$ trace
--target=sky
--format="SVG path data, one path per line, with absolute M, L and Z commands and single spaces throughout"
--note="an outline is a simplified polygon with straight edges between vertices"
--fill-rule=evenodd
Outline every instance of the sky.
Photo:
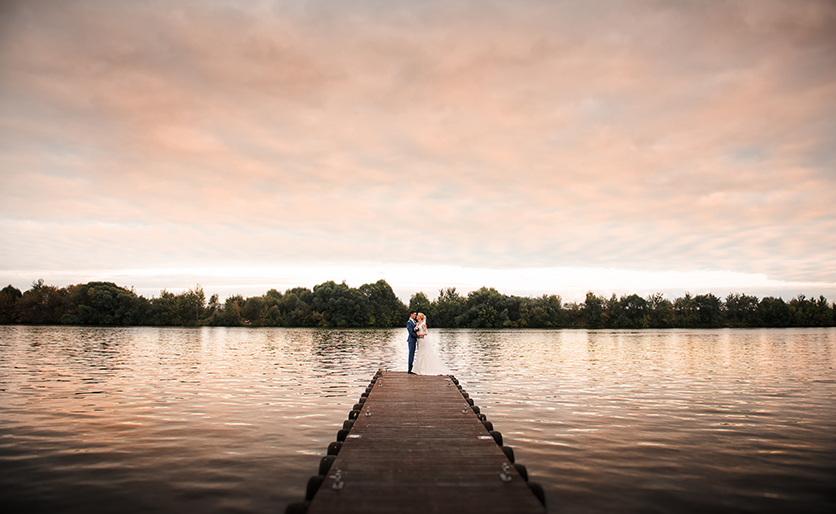
M 567 301 L 582 301 L 586 290 L 602 295 L 663 292 L 670 298 L 691 294 L 836 297 L 836 1 L 672 1 L 408 0 L 256 1 L 0 0 L 0 282 L 26 291 L 37 278 L 59 287 L 96 280 L 113 281 L 148 297 L 200 286 L 209 294 L 251 296 L 334 280 L 355 287 L 384 278 L 404 301 L 419 290 L 434 298 L 443 286 L 464 293 L 485 286 L 521 296 L 560 295 Z

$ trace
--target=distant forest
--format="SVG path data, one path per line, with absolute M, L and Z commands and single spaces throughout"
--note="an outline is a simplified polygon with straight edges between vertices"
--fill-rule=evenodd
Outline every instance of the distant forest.
M 779 298 L 731 294 L 724 299 L 708 294 L 666 300 L 660 292 L 645 298 L 634 294 L 607 298 L 588 292 L 583 303 L 564 303 L 559 295 L 545 295 L 534 298 L 504 295 L 492 288 L 482 288 L 462 296 L 453 288 L 442 289 L 432 302 L 422 291 L 413 295 L 408 306 L 397 298 L 389 284 L 384 280 L 354 288 L 330 281 L 308 288 L 292 288 L 282 293 L 272 288 L 261 296 L 245 298 L 239 295 L 228 297 L 222 304 L 216 293 L 207 300 L 201 286 L 178 294 L 161 291 L 160 296 L 149 299 L 110 282 L 93 282 L 59 288 L 37 280 L 25 293 L 10 285 L 0 291 L 0 324 L 140 326 L 243 326 L 266 327 L 383 328 L 404 327 L 410 308 L 427 314 L 431 326 L 441 328 L 626 328 L 816 327 L 834 326 L 836 306 L 825 298 L 809 299 L 802 294 L 787 302 Z

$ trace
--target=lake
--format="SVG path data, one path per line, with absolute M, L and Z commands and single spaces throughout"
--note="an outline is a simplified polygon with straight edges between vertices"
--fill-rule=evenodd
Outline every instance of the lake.
M 222 328 L 121 328 L 0 326 L 0 508 L 5 512 L 283 512 L 286 504 L 304 499 L 305 486 L 352 407 L 378 368 L 406 370 L 405 330 L 345 330 Z M 438 352 L 535 480 L 544 487 L 550 512 L 835 512 L 836 504 L 836 329 L 586 331 L 582 330 L 432 330 Z

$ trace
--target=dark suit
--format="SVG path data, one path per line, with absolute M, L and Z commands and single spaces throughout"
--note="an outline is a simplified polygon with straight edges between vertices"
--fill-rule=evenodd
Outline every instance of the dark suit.
M 408 338 L 407 340 L 409 352 L 408 361 L 408 371 L 412 371 L 414 359 L 417 340 L 417 336 L 415 332 L 416 322 L 411 318 L 407 321 Z

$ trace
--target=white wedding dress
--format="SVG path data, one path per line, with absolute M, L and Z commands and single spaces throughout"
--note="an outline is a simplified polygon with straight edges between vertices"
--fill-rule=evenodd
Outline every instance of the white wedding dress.
M 413 366 L 413 372 L 422 375 L 450 375 L 451 372 L 444 364 L 434 351 L 431 339 L 427 336 L 426 317 L 418 326 L 417 334 L 420 335 L 424 334 L 423 338 L 419 337 L 415 354 Z

